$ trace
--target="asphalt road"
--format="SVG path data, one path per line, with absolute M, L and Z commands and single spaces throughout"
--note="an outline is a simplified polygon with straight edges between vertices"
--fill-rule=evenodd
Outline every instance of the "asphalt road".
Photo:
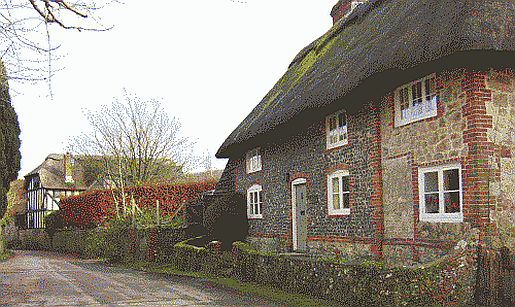
M 280 306 L 263 299 L 246 296 L 235 291 L 223 288 L 195 278 L 156 275 L 148 273 L 115 267 L 107 266 L 100 262 L 92 260 L 85 260 L 62 254 L 36 251 L 13 251 L 16 255 L 7 261 L 0 264 L 0 306 L 147 306 L 151 307 L 158 306 Z

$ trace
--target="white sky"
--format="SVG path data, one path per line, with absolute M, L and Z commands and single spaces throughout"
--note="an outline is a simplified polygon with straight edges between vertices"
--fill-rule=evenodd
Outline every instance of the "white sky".
M 61 44 L 59 54 L 65 54 L 54 65 L 65 69 L 56 73 L 51 82 L 53 99 L 49 97 L 48 85 L 44 82 L 34 85 L 16 82 L 9 84 L 18 94 L 11 92 L 12 104 L 17 112 L 21 130 L 21 178 L 42 163 L 49 153 L 63 153 L 72 137 L 91 130 L 82 110 L 100 111 L 102 105 L 110 105 L 115 97 L 123 101 L 123 89 L 143 100 L 158 99 L 170 118 L 177 117 L 182 125 L 180 135 L 196 143 L 194 149 L 196 155 L 211 154 L 214 169 L 224 169 L 227 159 L 217 159 L 213 156 L 226 138 L 260 101 L 283 74 L 294 57 L 302 48 L 326 32 L 332 26 L 331 9 L 338 0 L 249 0 L 245 1 L 217 0 L 152 0 L 140 1 L 126 0 L 124 4 L 113 4 L 98 12 L 104 23 L 115 25 L 112 30 L 105 32 L 82 32 L 52 28 L 51 37 L 54 44 Z

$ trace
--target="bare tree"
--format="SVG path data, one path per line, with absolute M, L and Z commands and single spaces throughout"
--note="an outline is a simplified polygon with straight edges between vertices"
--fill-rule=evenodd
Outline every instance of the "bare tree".
M 175 182 L 187 172 L 197 165 L 199 159 L 194 157 L 192 153 L 193 143 L 189 142 L 187 138 L 180 138 L 177 134 L 180 128 L 180 122 L 175 118 L 170 119 L 161 107 L 159 102 L 154 100 L 144 102 L 137 98 L 125 93 L 124 98 L 126 102 L 121 102 L 116 99 L 110 107 L 103 106 L 101 112 L 84 112 L 94 131 L 89 134 L 83 134 L 73 139 L 68 148 L 76 154 L 84 157 L 84 164 L 98 164 L 96 170 L 104 183 L 122 192 L 122 197 L 125 198 L 124 190 L 126 186 Z M 127 202 L 123 198 L 121 203 L 125 206 Z
M 68 1 L 62 0 L 1 0 L 0 5 L 0 60 L 5 66 L 10 79 L 16 79 L 36 81 L 41 80 L 49 80 L 52 75 L 52 59 L 59 57 L 53 53 L 60 45 L 53 46 L 51 42 L 51 28 L 53 24 L 58 28 L 95 31 L 103 31 L 109 28 L 104 26 L 101 21 L 95 13 L 102 7 L 93 0 L 72 0 Z M 114 0 L 103 0 L 104 4 L 118 1 Z

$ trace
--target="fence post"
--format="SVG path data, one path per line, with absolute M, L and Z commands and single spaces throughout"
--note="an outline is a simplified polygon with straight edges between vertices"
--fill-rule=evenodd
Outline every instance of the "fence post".
M 481 244 L 479 244 L 476 249 L 477 257 L 476 279 L 475 291 L 474 296 L 475 304 L 478 305 L 482 305 L 483 301 L 482 299 L 484 295 L 483 286 L 484 281 L 483 274 L 484 262 L 483 257 L 482 248 Z
M 157 198 L 156 203 L 156 223 L 159 227 L 160 222 L 159 211 L 159 201 Z
M 503 306 L 508 306 L 513 304 L 513 290 L 514 290 L 511 286 L 511 271 L 513 270 L 513 266 L 510 255 L 510 250 L 504 245 L 500 250 L 501 258 L 501 262 L 500 266 L 501 266 L 499 289 L 499 299 Z

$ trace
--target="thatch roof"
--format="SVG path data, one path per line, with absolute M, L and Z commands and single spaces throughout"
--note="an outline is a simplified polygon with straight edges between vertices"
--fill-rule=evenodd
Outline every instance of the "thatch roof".
M 65 182 L 66 177 L 65 174 L 65 167 L 64 154 L 50 154 L 42 164 L 25 176 L 25 178 L 31 177 L 32 175 L 39 174 L 42 187 L 48 189 L 71 190 L 86 190 L 88 186 L 92 184 L 92 182 L 86 182 L 83 168 L 81 167 L 80 163 L 74 163 L 72 170 L 73 183 L 69 183 Z M 28 180 L 26 180 L 25 185 L 28 185 Z
M 222 158 L 262 144 L 273 139 L 278 140 L 291 134 L 292 128 L 307 125 L 331 112 L 342 108 L 354 114 L 363 104 L 371 100 L 376 102 L 380 96 L 392 91 L 398 86 L 430 72 L 458 67 L 478 69 L 513 67 L 515 59 L 515 5 L 513 0 L 369 0 L 337 23 L 325 34 L 306 47 L 296 56 L 283 76 L 263 99 L 229 136 L 219 149 L 216 156 Z

